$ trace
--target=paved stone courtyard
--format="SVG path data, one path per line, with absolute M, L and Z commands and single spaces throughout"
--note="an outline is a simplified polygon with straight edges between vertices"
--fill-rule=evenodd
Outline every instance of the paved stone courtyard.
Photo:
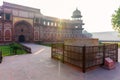
M 74 68 L 60 62 L 56 60 L 52 59 L 51 58 L 51 48 L 49 47 L 39 45 L 35 44 L 24 44 L 32 48 L 32 54 L 19 55 L 11 56 L 4 57 L 3 60 L 2 64 L 0 64 L 0 80 L 120 80 L 120 63 L 118 63 L 116 64 L 116 68 L 112 70 L 107 70 L 100 67 L 94 70 L 88 71 L 90 72 L 83 73 Z M 120 60 L 120 55 L 119 57 L 119 62 Z M 120 53 L 120 50 L 119 51 Z

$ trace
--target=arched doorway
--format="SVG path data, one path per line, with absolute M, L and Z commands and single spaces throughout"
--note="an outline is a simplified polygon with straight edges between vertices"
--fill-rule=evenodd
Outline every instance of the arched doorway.
M 24 35 L 20 35 L 19 38 L 19 42 L 25 42 L 25 36 Z
M 31 25 L 32 24 L 30 24 L 26 21 L 21 21 L 17 22 L 14 26 L 14 39 L 15 41 L 24 42 L 32 42 L 33 40 L 33 29 Z

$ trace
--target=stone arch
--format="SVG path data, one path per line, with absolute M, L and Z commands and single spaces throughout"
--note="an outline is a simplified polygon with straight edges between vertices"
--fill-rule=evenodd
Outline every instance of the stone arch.
M 24 36 L 24 42 L 32 42 L 33 40 L 33 29 L 31 24 L 26 21 L 22 20 L 23 21 L 19 21 L 14 24 L 14 37 L 15 41 L 22 41 L 20 39 L 21 35 Z
M 24 42 L 25 40 L 25 36 L 24 35 L 20 35 L 19 38 L 19 42 Z
M 5 37 L 10 37 L 10 30 L 6 30 L 5 33 Z
M 11 39 L 11 30 L 7 29 L 6 31 L 5 29 L 4 36 L 5 34 L 5 39 L 6 41 L 10 41 Z

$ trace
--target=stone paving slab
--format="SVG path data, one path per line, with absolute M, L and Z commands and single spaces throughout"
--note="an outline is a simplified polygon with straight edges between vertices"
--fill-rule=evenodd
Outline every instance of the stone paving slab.
M 90 72 L 83 73 L 76 69 L 60 62 L 56 60 L 52 59 L 51 58 L 51 48 L 49 47 L 39 45 L 35 44 L 24 44 L 32 48 L 32 54 L 19 55 L 11 56 L 4 57 L 3 60 L 2 64 L 0 64 L 0 80 L 120 80 L 120 63 L 118 63 L 116 64 L 116 68 L 112 70 L 107 70 L 100 67 L 94 70 L 88 71 Z M 119 51 L 120 53 L 120 50 Z

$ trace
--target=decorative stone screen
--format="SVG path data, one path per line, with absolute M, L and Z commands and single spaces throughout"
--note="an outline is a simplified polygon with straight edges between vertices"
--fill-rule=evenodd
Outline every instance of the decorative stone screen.
M 65 45 L 69 45 L 78 46 L 94 46 L 99 45 L 98 39 L 91 39 L 84 38 L 80 39 L 66 39 L 64 42 Z

